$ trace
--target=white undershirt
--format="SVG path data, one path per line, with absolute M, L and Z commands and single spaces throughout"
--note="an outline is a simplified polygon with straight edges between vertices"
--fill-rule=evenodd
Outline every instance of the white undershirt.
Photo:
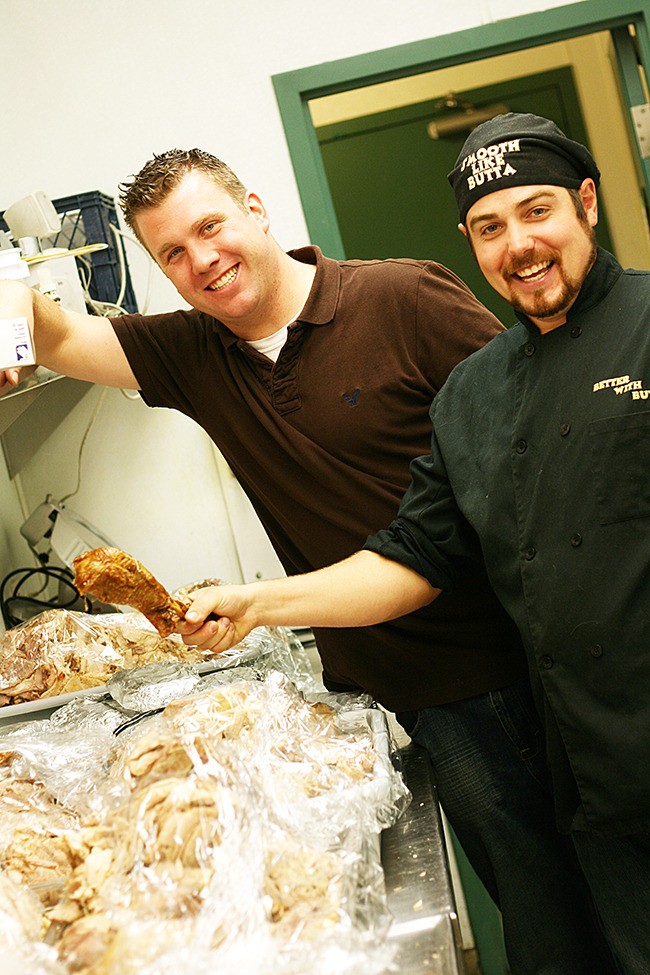
M 258 340 L 251 340 L 246 343 L 251 346 L 274 362 L 276 362 L 288 336 L 288 324 L 282 328 L 268 336 Z

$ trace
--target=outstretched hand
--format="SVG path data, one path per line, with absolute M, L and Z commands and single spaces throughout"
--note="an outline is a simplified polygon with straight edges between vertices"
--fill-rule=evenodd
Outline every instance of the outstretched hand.
M 423 576 L 407 566 L 370 551 L 361 550 L 341 562 L 305 574 L 238 585 L 214 586 L 196 590 L 187 597 L 191 604 L 184 618 L 176 627 L 186 644 L 217 652 L 229 649 L 244 639 L 257 626 L 294 626 L 307 624 L 316 627 L 347 627 L 368 626 L 404 615 L 431 602 L 440 593 Z
M 253 611 L 252 586 L 233 586 L 208 587 L 191 592 L 187 597 L 191 604 L 183 620 L 178 624 L 177 629 L 186 644 L 219 653 L 229 649 L 243 640 L 257 624 Z M 211 614 L 219 618 L 209 620 Z

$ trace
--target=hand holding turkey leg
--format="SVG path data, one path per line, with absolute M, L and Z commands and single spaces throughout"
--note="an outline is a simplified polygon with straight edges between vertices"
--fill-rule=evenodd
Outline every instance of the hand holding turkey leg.
M 420 575 L 406 566 L 369 551 L 360 551 L 343 561 L 308 574 L 244 585 L 211 587 L 190 593 L 191 606 L 177 629 L 187 644 L 221 652 L 241 641 L 255 626 L 266 625 L 337 627 L 367 626 L 401 616 L 431 602 L 439 593 Z M 210 612 L 220 617 L 217 621 L 206 620 Z

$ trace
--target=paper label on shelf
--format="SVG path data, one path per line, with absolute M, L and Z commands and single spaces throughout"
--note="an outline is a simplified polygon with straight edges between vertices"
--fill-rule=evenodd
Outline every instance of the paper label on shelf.
M 27 319 L 23 317 L 8 319 L 0 319 L 0 370 L 3 370 L 25 366 L 34 365 L 35 361 L 32 341 Z

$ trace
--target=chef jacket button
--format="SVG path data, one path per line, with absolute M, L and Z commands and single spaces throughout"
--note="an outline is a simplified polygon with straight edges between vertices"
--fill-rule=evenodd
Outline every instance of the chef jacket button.
M 533 546 L 529 546 L 524 552 L 524 556 L 526 560 L 531 561 L 535 558 L 536 554 L 536 550 Z
M 522 454 L 526 452 L 528 445 L 524 439 L 519 439 L 516 444 L 516 448 L 517 453 Z
M 565 437 L 570 433 L 571 427 L 569 423 L 565 423 L 561 425 L 560 430 L 560 436 Z
M 581 534 L 577 532 L 571 536 L 570 542 L 573 547 L 579 547 L 582 543 L 583 539 Z
M 535 353 L 536 349 L 534 343 L 529 342 L 524 345 L 523 349 L 524 353 L 527 357 L 531 357 Z
M 552 656 L 548 655 L 543 655 L 539 661 L 540 667 L 543 669 L 551 669 L 554 665 L 554 660 Z
M 582 332 L 582 330 L 580 326 L 573 326 L 571 329 L 570 334 L 572 338 L 577 338 L 581 336 Z
M 590 652 L 592 656 L 596 658 L 601 657 L 603 653 L 603 649 L 601 645 L 597 644 L 590 648 Z

